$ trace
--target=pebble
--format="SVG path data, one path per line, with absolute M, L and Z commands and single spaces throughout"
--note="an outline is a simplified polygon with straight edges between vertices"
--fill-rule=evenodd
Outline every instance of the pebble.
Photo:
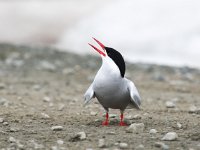
M 47 61 L 42 61 L 40 64 L 41 69 L 44 69 L 50 71 L 55 71 L 56 67 L 55 65 Z
M 119 146 L 121 149 L 127 149 L 128 148 L 128 144 L 126 143 L 120 143 Z
M 3 123 L 4 122 L 4 118 L 0 118 L 0 123 Z
M 12 127 L 10 128 L 10 132 L 18 132 L 20 130 L 18 128 Z
M 191 107 L 190 105 L 189 112 L 189 113 L 193 113 L 197 112 L 197 107 L 193 105 Z
M 136 134 L 140 133 L 144 131 L 144 124 L 142 123 L 134 123 L 130 125 L 126 130 L 126 132 L 131 133 L 136 133 Z
M 49 119 L 51 117 L 49 115 L 45 113 L 41 113 L 43 119 Z
M 106 147 L 105 143 L 105 139 L 99 139 L 98 143 L 98 147 L 101 148 L 105 148 Z
M 6 108 L 9 104 L 9 101 L 7 99 L 0 97 L 0 105 L 6 106 Z
M 149 133 L 152 134 L 156 134 L 158 131 L 155 129 L 150 129 Z
M 95 116 L 97 115 L 97 112 L 92 111 L 91 110 L 90 115 Z
M 6 85 L 4 83 L 0 83 L 0 89 L 5 89 Z
M 44 103 L 45 102 L 50 102 L 51 100 L 51 98 L 46 96 L 43 98 Z
M 61 145 L 65 143 L 64 142 L 63 140 L 57 140 L 57 144 Z
M 59 131 L 63 130 L 63 127 L 61 126 L 53 126 L 50 128 L 54 131 Z
M 33 89 L 37 91 L 39 91 L 41 88 L 41 86 L 37 84 L 33 86 Z
M 180 129 L 182 128 L 182 126 L 178 121 L 177 123 L 177 128 Z
M 77 136 L 80 140 L 85 140 L 86 138 L 86 133 L 84 132 L 79 132 L 78 131 Z
M 167 141 L 172 141 L 177 140 L 178 136 L 176 132 L 169 132 L 166 134 L 165 135 L 162 139 L 162 140 Z
M 167 101 L 165 104 L 167 108 L 172 108 L 176 107 L 176 104 L 175 103 L 171 101 Z
M 63 104 L 59 104 L 58 109 L 60 111 L 62 111 L 64 109 L 65 105 Z
M 4 125 L 6 126 L 10 124 L 7 122 L 3 122 L 3 126 Z
M 132 118 L 137 120 L 142 118 L 141 115 L 137 114 L 133 116 L 134 117 Z
M 16 139 L 13 137 L 9 137 L 9 142 L 14 143 L 16 142 Z
M 163 150 L 168 150 L 169 148 L 169 146 L 162 142 L 155 142 L 155 147 L 161 148 Z
M 144 145 L 141 144 L 137 146 L 136 149 L 137 150 L 143 150 L 144 149 Z

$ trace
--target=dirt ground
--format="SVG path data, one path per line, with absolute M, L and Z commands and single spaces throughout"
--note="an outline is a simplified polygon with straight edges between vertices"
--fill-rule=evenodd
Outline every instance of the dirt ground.
M 102 126 L 101 123 L 104 119 L 104 110 L 95 98 L 88 107 L 83 107 L 83 95 L 92 81 L 97 71 L 101 64 L 101 59 L 91 56 L 79 56 L 74 54 L 59 52 L 49 48 L 40 48 L 0 44 L 0 149 L 33 149 L 72 150 L 78 149 L 83 150 L 110 149 L 110 150 L 126 148 L 127 149 L 145 149 L 143 150 L 158 149 L 197 150 L 200 149 L 200 71 L 186 67 L 179 68 L 163 66 L 142 64 L 127 64 L 127 69 L 126 76 L 134 82 L 138 88 L 142 99 L 142 110 L 128 109 L 125 114 L 127 124 L 138 123 L 144 123 L 144 130 L 137 133 L 127 133 L 127 127 L 119 127 L 119 110 L 110 110 L 111 117 L 109 127 Z M 167 132 L 177 132 L 178 138 L 172 141 L 163 141 L 162 139 Z M 83 131 L 87 135 L 82 139 L 76 134 Z M 99 146 L 99 139 L 104 139 L 105 142 L 103 146 Z M 151 129 L 156 129 L 157 133 L 149 133 Z M 61 126 L 54 130 L 51 128 L 55 126 Z M 126 143 L 126 146 L 120 146 L 120 143 Z M 173 103 L 167 107 L 166 102 Z

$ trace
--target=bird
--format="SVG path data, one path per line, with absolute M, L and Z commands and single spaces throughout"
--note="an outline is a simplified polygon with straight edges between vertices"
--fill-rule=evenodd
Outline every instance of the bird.
M 109 109 L 119 109 L 121 114 L 120 115 L 120 121 L 119 125 L 122 126 L 127 126 L 127 125 L 124 121 L 124 112 L 126 108 L 133 108 L 140 109 L 141 102 L 141 98 L 139 93 L 134 83 L 130 80 L 125 77 L 126 65 L 123 57 L 120 52 L 112 48 L 104 46 L 102 43 L 95 38 L 93 38 L 98 44 L 101 48 L 102 50 L 96 47 L 89 43 L 88 44 L 95 50 L 99 53 L 102 59 L 102 64 L 95 77 L 93 81 L 89 87 L 86 91 L 84 95 L 84 105 L 87 105 L 94 98 L 96 98 L 106 111 L 106 116 L 105 114 L 106 119 L 102 123 L 103 126 L 108 126 L 109 124 Z

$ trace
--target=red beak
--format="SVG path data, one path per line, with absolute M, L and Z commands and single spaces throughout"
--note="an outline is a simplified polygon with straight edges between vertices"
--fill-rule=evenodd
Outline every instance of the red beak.
M 88 44 L 92 47 L 101 55 L 105 57 L 106 55 L 107 54 L 96 47 L 89 43 Z M 105 50 L 105 47 L 101 42 L 94 38 L 93 38 L 101 47 L 105 52 L 104 48 Z

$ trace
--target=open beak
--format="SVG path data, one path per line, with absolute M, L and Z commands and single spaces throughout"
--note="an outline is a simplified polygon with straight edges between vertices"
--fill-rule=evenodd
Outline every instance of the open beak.
M 89 43 L 88 44 L 92 47 L 101 55 L 105 57 L 106 56 L 105 47 L 101 42 L 94 38 L 93 38 L 100 46 L 103 50 L 104 51 L 102 51 L 96 47 Z

